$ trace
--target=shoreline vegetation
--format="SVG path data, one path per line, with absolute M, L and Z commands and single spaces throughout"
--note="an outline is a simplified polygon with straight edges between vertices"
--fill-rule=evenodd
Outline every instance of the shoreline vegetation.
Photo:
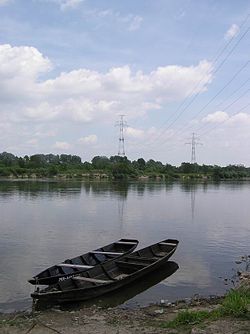
M 70 179 L 74 178 L 83 179 L 132 180 L 208 180 L 216 181 L 223 180 L 243 180 L 250 179 L 250 168 L 243 165 L 230 165 L 226 166 L 208 165 L 184 162 L 179 166 L 175 166 L 151 159 L 146 162 L 142 157 L 131 162 L 127 157 L 115 156 L 108 157 L 104 156 L 96 156 L 89 162 L 82 162 L 80 156 L 63 154 L 59 155 L 49 154 L 37 154 L 29 156 L 19 157 L 7 152 L 4 152 L 0 154 L 0 178 L 15 178 L 26 179 L 49 178 Z
M 197 297 L 190 300 L 177 301 L 174 303 L 166 303 L 162 301 L 158 304 L 154 304 L 147 307 L 134 309 L 125 309 L 117 307 L 113 308 L 103 308 L 96 306 L 65 310 L 55 307 L 51 309 L 43 311 L 24 312 L 11 314 L 0 314 L 0 327 L 1 333 L 15 334 L 16 333 L 24 334 L 31 333 L 35 334 L 56 332 L 60 334 L 67 333 L 87 333 L 96 334 L 105 333 L 118 334 L 141 333 L 148 334 L 157 333 L 180 334 L 232 334 L 237 333 L 246 334 L 250 332 L 250 272 L 241 273 L 240 283 L 236 288 L 232 289 L 223 297 L 203 298 Z

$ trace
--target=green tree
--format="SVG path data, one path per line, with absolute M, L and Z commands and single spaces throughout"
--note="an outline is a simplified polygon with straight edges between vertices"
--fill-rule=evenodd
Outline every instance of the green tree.
M 110 165 L 110 160 L 105 156 L 96 156 L 91 160 L 93 161 L 91 161 L 94 168 L 95 169 L 101 169 L 99 170 L 104 169 L 102 170 L 108 169 L 108 168 Z

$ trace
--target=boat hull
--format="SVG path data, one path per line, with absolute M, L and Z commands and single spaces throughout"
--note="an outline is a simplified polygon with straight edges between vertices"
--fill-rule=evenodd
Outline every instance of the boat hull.
M 118 241 L 82 255 L 80 255 L 74 258 L 65 260 L 60 264 L 52 266 L 46 269 L 40 273 L 27 281 L 33 285 L 52 285 L 57 283 L 58 281 L 66 279 L 82 273 L 89 269 L 89 267 L 93 267 L 100 264 L 119 258 L 122 256 L 129 254 L 134 251 L 138 244 L 138 240 L 132 239 L 120 239 Z M 87 266 L 84 268 L 82 267 Z
M 92 286 L 88 287 L 82 286 L 82 287 L 61 291 L 53 291 L 53 287 L 49 290 L 45 292 L 41 291 L 35 292 L 31 295 L 36 301 L 36 299 L 44 303 L 53 304 L 61 304 L 63 303 L 84 301 L 98 297 L 113 292 L 131 284 L 135 281 L 140 280 L 143 276 L 148 274 L 152 272 L 157 272 L 158 268 L 167 263 L 169 259 L 175 251 L 178 243 L 176 240 L 176 246 L 173 246 L 173 248 L 163 256 L 147 266 L 137 270 L 133 273 L 128 275 L 122 279 L 118 280 L 110 281 L 110 280 L 106 283 Z M 133 252 L 129 257 L 125 256 L 120 258 L 122 260 L 127 260 L 133 259 Z M 113 260 L 114 266 L 120 261 L 116 260 Z M 109 270 L 105 264 L 101 267 L 106 267 L 105 271 Z M 84 275 L 84 279 L 89 280 L 88 276 Z M 140 254 L 138 250 L 134 255 Z M 112 270 L 112 262 L 109 266 Z M 128 268 L 130 264 L 128 261 Z M 95 280 L 100 282 L 102 280 Z M 137 258 L 141 259 L 137 255 Z M 88 272 L 91 273 L 91 270 Z

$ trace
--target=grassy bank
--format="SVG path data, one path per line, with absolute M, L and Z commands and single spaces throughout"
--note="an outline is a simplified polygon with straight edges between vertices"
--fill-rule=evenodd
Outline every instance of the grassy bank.
M 224 298 L 220 305 L 219 303 L 215 309 L 192 310 L 188 309 L 180 311 L 174 319 L 166 322 L 163 322 L 159 325 L 163 328 L 184 328 L 188 329 L 194 325 L 203 324 L 207 321 L 215 321 L 220 319 L 229 318 L 233 319 L 250 320 L 250 289 L 242 287 L 242 288 L 235 290 L 231 290 Z

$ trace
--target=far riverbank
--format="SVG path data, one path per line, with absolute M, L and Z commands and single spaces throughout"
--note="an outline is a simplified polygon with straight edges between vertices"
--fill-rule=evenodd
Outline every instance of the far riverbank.
M 78 178 L 119 180 L 134 179 L 160 179 L 164 180 L 193 179 L 201 180 L 204 179 L 212 180 L 237 179 L 237 180 L 250 178 L 250 168 L 240 164 L 231 164 L 227 166 L 210 165 L 182 162 L 180 166 L 176 166 L 151 159 L 147 161 L 142 158 L 131 161 L 125 156 L 112 156 L 109 158 L 105 156 L 96 156 L 89 162 L 82 162 L 81 157 L 74 155 L 35 154 L 31 156 L 19 157 L 7 152 L 4 152 L 0 154 L 0 177 L 17 178 L 42 178 L 47 177 L 51 178 L 55 177 L 64 178 Z

